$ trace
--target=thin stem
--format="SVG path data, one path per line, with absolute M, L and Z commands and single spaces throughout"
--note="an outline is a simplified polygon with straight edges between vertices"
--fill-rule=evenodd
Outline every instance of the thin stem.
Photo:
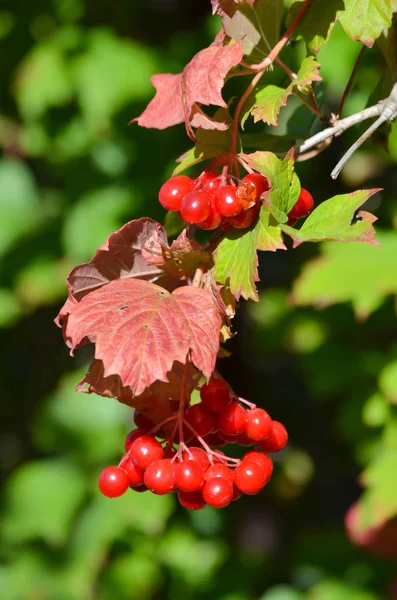
M 249 95 L 253 90 L 261 78 L 265 71 L 264 69 L 256 74 L 241 97 L 236 107 L 233 117 L 231 133 L 231 139 L 230 154 L 234 155 L 236 154 L 237 146 L 238 129 L 239 121 L 240 114 L 244 104 Z
M 312 102 L 307 101 L 305 97 L 298 90 L 294 90 L 294 95 L 312 112 L 322 120 L 327 120 L 328 122 L 328 117 L 318 109 L 318 107 Z
M 338 112 L 338 119 L 342 114 L 345 102 L 350 91 L 353 83 L 360 63 L 363 55 L 367 46 L 363 45 L 359 52 L 357 57 L 351 74 L 347 84 L 344 91 L 341 101 Z
M 297 79 L 297 74 L 294 72 L 284 63 L 277 57 L 275 60 L 275 61 L 284 71 L 290 78 L 293 81 Z

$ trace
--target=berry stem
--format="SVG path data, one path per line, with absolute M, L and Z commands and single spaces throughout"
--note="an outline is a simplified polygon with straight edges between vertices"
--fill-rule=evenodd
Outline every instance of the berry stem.
M 256 407 L 256 405 L 250 402 L 243 398 L 239 397 L 237 397 L 237 400 L 241 403 L 246 405 L 251 409 L 255 409 Z

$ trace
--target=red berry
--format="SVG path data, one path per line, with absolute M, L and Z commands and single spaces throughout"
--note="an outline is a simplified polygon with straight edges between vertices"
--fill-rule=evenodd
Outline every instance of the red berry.
M 195 404 L 188 408 L 185 414 L 185 419 L 194 429 L 201 437 L 206 435 L 215 429 L 216 423 L 214 415 L 207 410 L 202 404 Z
M 201 387 L 200 391 L 200 395 L 202 403 L 209 411 L 217 413 L 224 409 L 231 401 L 230 389 L 227 383 L 221 379 L 217 378 L 213 378 L 206 384 Z
M 246 453 L 243 457 L 243 461 L 250 462 L 254 462 L 259 465 L 263 472 L 265 476 L 265 484 L 269 481 L 273 471 L 273 463 L 271 459 L 266 455 L 262 453 L 253 451 Z
M 154 493 L 160 495 L 166 494 L 175 489 L 175 465 L 171 463 L 171 459 L 161 459 L 155 461 L 148 466 L 144 473 L 144 484 Z
M 137 410 L 135 410 L 133 419 L 136 426 L 140 429 L 146 432 L 150 430 L 155 427 L 154 423 L 151 419 L 141 412 Z
M 262 194 L 262 193 L 270 189 L 270 184 L 267 178 L 262 175 L 258 173 L 252 173 L 245 176 L 242 181 L 251 183 L 256 187 L 256 192 L 258 199 Z
M 271 432 L 272 428 L 272 421 L 270 417 L 267 412 L 259 408 L 257 408 L 252 410 L 247 413 L 247 421 L 245 430 L 248 437 L 255 441 L 259 441 L 263 440 L 269 436 Z
M 220 463 L 210 466 L 205 473 L 205 480 L 208 481 L 216 477 L 221 477 L 228 480 L 233 484 L 234 477 L 233 472 L 227 465 Z
M 246 419 L 246 412 L 240 405 L 235 402 L 230 402 L 218 415 L 218 419 L 217 423 L 220 431 L 229 435 L 239 435 L 245 431 Z
M 298 219 L 291 217 L 289 217 L 287 223 L 288 226 L 293 227 L 295 226 L 298 220 Z
M 130 449 L 130 456 L 135 465 L 142 469 L 145 469 L 154 461 L 162 458 L 163 454 L 163 449 L 161 445 L 154 437 L 145 435 L 134 441 Z
M 204 471 L 200 465 L 200 464 L 192 460 L 184 460 L 176 465 L 175 474 L 175 483 L 177 488 L 182 491 L 189 492 L 201 489 L 204 482 Z
M 209 214 L 207 218 L 203 221 L 197 224 L 201 229 L 208 230 L 213 230 L 217 228 L 220 224 L 222 220 L 222 216 L 216 209 L 214 201 L 214 198 L 211 194 L 211 202 Z M 204 189 L 205 192 L 207 185 Z
M 242 209 L 237 197 L 237 187 L 230 185 L 225 185 L 220 187 L 219 187 L 215 194 L 215 206 L 221 215 L 225 217 L 231 217 L 236 215 L 240 213 Z
M 233 435 L 229 435 L 221 431 L 219 431 L 219 435 L 224 441 L 226 443 L 230 444 L 239 443 L 239 440 L 241 436 L 237 434 Z M 240 434 L 243 435 L 245 434 Z
M 233 500 L 233 485 L 231 481 L 222 477 L 215 477 L 205 482 L 202 491 L 203 499 L 210 505 L 217 508 L 221 508 L 226 506 Z
M 288 434 L 284 426 L 280 423 L 276 421 L 272 421 L 272 427 L 270 435 L 264 440 L 259 442 L 259 447 L 266 452 L 276 452 L 280 450 L 286 446 L 288 441 Z
M 109 466 L 102 471 L 98 480 L 98 486 L 102 494 L 110 498 L 118 497 L 124 494 L 127 490 L 130 484 L 129 478 L 126 472 L 118 466 Z
M 144 471 L 135 465 L 127 453 L 122 459 L 119 466 L 126 472 L 129 478 L 129 484 L 132 488 L 143 484 L 143 479 Z
M 146 485 L 144 484 L 134 487 L 131 486 L 131 489 L 136 492 L 140 493 L 144 492 L 149 491 Z
M 241 446 L 246 447 L 252 446 L 254 445 L 254 441 L 246 434 L 244 433 L 238 436 L 237 435 L 237 440 L 234 442 Z
M 312 195 L 305 189 L 301 187 L 301 191 L 297 201 L 293 207 L 288 214 L 289 218 L 299 219 L 308 216 L 312 211 L 314 207 L 314 201 Z
M 191 460 L 198 463 L 202 468 L 204 472 L 208 469 L 210 463 L 207 452 L 205 452 L 202 448 L 190 447 L 190 456 L 188 452 L 184 452 L 183 456 L 183 460 Z
M 181 505 L 185 508 L 189 510 L 199 510 L 205 507 L 206 503 L 203 498 L 201 490 L 197 491 L 191 492 L 186 492 L 180 491 L 178 494 L 178 499 Z
M 204 437 L 204 441 L 208 444 L 206 445 L 210 446 L 211 448 L 216 447 L 220 447 L 224 446 L 227 442 L 218 434 L 220 433 L 211 433 Z
M 167 210 L 175 211 L 179 210 L 183 198 L 192 190 L 194 183 L 190 177 L 184 175 L 180 175 L 171 178 L 162 185 L 159 192 L 159 200 L 162 206 Z
M 265 476 L 260 466 L 255 462 L 246 460 L 242 462 L 235 470 L 234 475 L 234 482 L 238 489 L 245 494 L 252 495 L 257 493 L 266 483 Z
M 140 429 L 137 429 L 130 431 L 125 440 L 124 446 L 126 451 L 128 452 L 133 442 L 140 437 L 144 436 L 145 435 L 145 431 Z
M 233 489 L 233 501 L 235 501 L 239 499 L 242 495 L 241 489 L 240 491 L 234 484 Z
M 191 224 L 195 223 L 199 223 L 206 220 L 210 214 L 211 204 L 211 197 L 207 194 L 198 190 L 197 192 L 192 192 L 186 195 L 183 199 L 180 208 L 180 217 L 186 222 Z
M 219 185 L 221 181 L 221 176 L 214 172 L 209 171 L 205 171 L 200 175 L 199 180 L 203 189 L 206 188 L 204 191 L 214 191 Z
M 257 204 L 236 216 L 228 219 L 229 224 L 235 228 L 244 229 L 250 227 L 256 220 L 258 216 L 260 209 L 260 203 Z

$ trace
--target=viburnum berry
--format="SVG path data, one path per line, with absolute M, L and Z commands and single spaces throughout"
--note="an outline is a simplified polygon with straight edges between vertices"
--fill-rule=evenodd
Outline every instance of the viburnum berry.
M 178 499 L 181 505 L 185 508 L 189 510 L 199 510 L 205 507 L 206 503 L 203 498 L 201 490 L 197 490 L 199 491 L 187 492 L 179 491 L 178 495 Z
M 146 432 L 150 430 L 155 427 L 154 423 L 151 419 L 141 412 L 137 410 L 135 410 L 133 419 L 136 426 L 140 429 Z
M 200 464 L 192 460 L 183 460 L 176 465 L 175 474 L 175 485 L 180 491 L 190 492 L 199 490 L 203 486 L 204 480 L 204 471 L 200 465 Z
M 180 175 L 171 178 L 162 185 L 159 192 L 159 199 L 160 203 L 166 210 L 177 211 L 180 209 L 181 203 L 184 197 L 192 191 L 194 183 L 190 177 L 184 175 Z
M 314 207 L 314 201 L 312 195 L 305 189 L 301 187 L 301 191 L 297 201 L 293 207 L 288 214 L 289 218 L 295 219 L 299 219 L 308 216 L 312 211 Z
M 180 216 L 185 222 L 191 224 L 203 222 L 207 219 L 210 213 L 211 205 L 211 198 L 208 194 L 201 191 L 193 191 L 184 196 L 180 206 Z
M 166 494 L 175 489 L 175 472 L 176 468 L 170 459 L 159 459 L 150 464 L 144 472 L 144 484 L 154 493 L 160 495 Z
M 232 434 L 232 435 L 227 434 L 222 431 L 219 431 L 218 434 L 224 441 L 225 443 L 234 444 L 238 443 L 240 438 L 240 435 L 236 434 Z M 240 434 L 243 435 L 245 434 Z
M 237 402 L 230 402 L 222 411 L 218 413 L 217 425 L 222 432 L 228 435 L 239 435 L 245 431 L 246 419 L 247 417 L 246 412 Z
M 205 480 L 207 481 L 216 477 L 221 477 L 228 480 L 233 484 L 234 477 L 233 472 L 227 465 L 220 463 L 210 466 L 205 473 Z
M 191 460 L 197 462 L 202 468 L 204 472 L 210 467 L 210 463 L 207 452 L 206 452 L 200 447 L 190 447 L 189 452 L 184 452 L 183 456 L 183 460 Z
M 131 485 L 131 489 L 135 492 L 139 492 L 140 493 L 144 492 L 149 491 L 149 490 L 145 484 L 143 484 L 138 486 L 132 487 Z
M 258 493 L 264 486 L 266 481 L 265 479 L 265 475 L 261 468 L 256 462 L 245 460 L 234 470 L 234 483 L 239 490 L 245 494 L 250 495 Z
M 129 478 L 129 484 L 132 488 L 143 484 L 144 480 L 143 475 L 144 477 L 144 471 L 135 465 L 130 458 L 129 454 L 126 454 L 121 460 L 119 465 L 127 474 Z
M 266 452 L 276 452 L 280 450 L 286 446 L 288 441 L 288 434 L 285 428 L 281 423 L 276 421 L 272 421 L 272 427 L 270 435 L 264 440 L 258 443 L 259 447 Z
M 237 215 L 241 212 L 242 208 L 237 197 L 237 187 L 230 185 L 226 185 L 219 187 L 215 194 L 215 206 L 218 211 L 222 216 L 227 217 L 231 217 Z
M 210 411 L 216 413 L 224 409 L 231 401 L 230 389 L 227 383 L 223 380 L 219 378 L 211 378 L 208 383 L 203 385 L 200 390 L 200 395 L 203 406 Z
M 163 449 L 161 445 L 154 437 L 150 436 L 144 435 L 134 441 L 130 448 L 130 456 L 135 465 L 144 470 L 154 461 L 162 458 L 163 454 Z
M 210 433 L 204 437 L 204 441 L 211 447 L 221 447 L 225 445 L 226 441 L 220 436 L 218 432 L 214 433 Z
M 270 184 L 268 179 L 262 175 L 258 173 L 251 173 L 242 178 L 242 182 L 248 182 L 254 185 L 256 190 L 257 198 L 258 198 L 266 191 L 270 190 Z
M 218 508 L 222 508 L 228 505 L 233 500 L 233 485 L 231 481 L 222 477 L 215 477 L 205 482 L 202 491 L 203 499 L 211 506 Z
M 205 171 L 200 175 L 199 180 L 204 191 L 213 191 L 218 188 L 221 182 L 221 177 L 217 173 L 210 171 Z
M 250 227 L 254 223 L 258 217 L 261 205 L 258 202 L 257 204 L 236 216 L 228 219 L 228 223 L 234 228 L 243 229 Z
M 200 436 L 204 436 L 213 431 L 216 425 L 216 421 L 214 415 L 209 411 L 201 404 L 195 404 L 188 408 L 185 414 L 185 419 L 194 429 Z
M 215 206 L 214 196 L 210 194 L 210 198 L 211 202 L 210 205 L 210 209 L 208 217 L 203 221 L 197 224 L 201 229 L 206 230 L 213 230 L 219 227 L 221 223 L 223 217 L 218 211 Z M 204 187 L 204 191 L 206 191 Z
M 273 463 L 271 459 L 267 455 L 260 452 L 251 451 L 247 453 L 243 456 L 243 462 L 254 462 L 258 464 L 262 470 L 264 474 L 265 478 L 265 484 L 269 481 L 273 471 Z
M 98 486 L 102 494 L 110 498 L 118 497 L 124 494 L 127 490 L 129 488 L 130 482 L 128 475 L 122 468 L 115 466 L 109 466 L 102 471 L 98 480 Z
M 244 433 L 240 435 L 239 435 L 235 441 L 238 445 L 245 447 L 248 447 L 254 445 L 254 440 L 251 438 L 245 433 Z
M 272 426 L 272 421 L 270 417 L 266 411 L 259 408 L 257 408 L 247 412 L 247 419 L 245 431 L 248 437 L 255 441 L 259 441 L 263 440 L 269 436 L 271 432 Z
M 130 431 L 125 440 L 124 446 L 126 451 L 128 452 L 133 442 L 140 437 L 142 437 L 146 432 L 140 428 Z

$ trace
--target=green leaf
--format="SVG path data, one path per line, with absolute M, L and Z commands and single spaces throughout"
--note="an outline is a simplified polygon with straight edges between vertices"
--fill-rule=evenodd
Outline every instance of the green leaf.
M 320 204 L 305 221 L 300 231 L 286 225 L 282 225 L 282 229 L 294 240 L 294 248 L 306 241 L 319 241 L 332 240 L 348 242 L 356 241 L 375 244 L 373 222 L 377 219 L 372 214 L 362 211 L 358 212 L 358 221 L 351 225 L 355 212 L 365 201 L 379 190 L 361 190 L 348 194 L 336 196 Z
M 359 40 L 369 47 L 373 46 L 375 40 L 381 35 L 383 30 L 391 27 L 393 8 L 391 0 L 345 0 L 345 10 L 340 12 L 338 16 L 343 27 L 348 36 L 353 40 Z
M 218 282 L 228 286 L 238 300 L 241 296 L 246 299 L 258 300 L 258 295 L 255 284 L 258 279 L 258 265 L 257 250 L 272 251 L 279 249 L 285 249 L 282 239 L 280 228 L 269 225 L 270 214 L 267 207 L 262 206 L 258 222 L 252 228 L 243 231 L 234 229 L 227 233 L 225 237 L 218 246 L 214 256 L 215 264 L 215 277 Z
M 279 585 L 271 588 L 258 599 L 261 600 L 303 600 L 305 599 L 304 595 L 293 588 L 293 587 L 285 585 Z
M 397 360 L 394 360 L 386 365 L 379 375 L 379 386 L 381 391 L 392 405 L 397 405 Z
M 328 40 L 337 17 L 337 11 L 344 8 L 343 0 L 327 0 L 325 3 L 324 0 L 313 0 L 309 8 L 294 34 L 293 39 L 303 39 L 306 43 L 310 51 L 317 53 Z M 303 0 L 298 0 L 292 4 L 287 22 L 288 26 L 290 24 L 302 6 Z
M 292 85 L 298 87 L 299 91 L 304 91 L 304 88 L 308 86 L 314 81 L 321 81 L 321 77 L 319 73 L 320 64 L 313 56 L 309 56 L 304 59 L 299 70 L 297 74 L 297 78 L 292 83 Z
M 368 398 L 363 408 L 362 415 L 364 424 L 369 427 L 380 427 L 389 421 L 391 414 L 391 409 L 385 397 L 381 393 L 377 392 Z
M 269 85 L 259 91 L 256 95 L 254 106 L 251 111 L 255 123 L 261 120 L 270 125 L 277 126 L 277 118 L 282 106 L 285 106 L 289 95 L 292 93 L 291 86 L 285 89 L 273 85 Z
M 299 180 L 294 171 L 294 165 L 291 153 L 287 154 L 283 161 L 279 159 L 276 155 L 270 152 L 263 152 L 259 151 L 249 155 L 241 154 L 242 159 L 246 162 L 248 166 L 266 176 L 273 185 L 268 195 L 268 199 L 267 203 L 272 214 L 280 224 L 288 221 L 288 213 L 297 201 L 300 193 L 300 185 Z
M 366 318 L 381 305 L 388 294 L 397 294 L 397 264 L 394 257 L 397 256 L 397 232 L 385 232 L 381 231 L 376 233 L 381 246 L 365 245 L 360 243 L 342 244 L 332 242 L 321 245 L 321 256 L 305 264 L 301 275 L 294 282 L 292 297 L 295 305 L 314 305 L 318 307 L 323 307 L 343 302 L 351 302 L 357 316 L 361 319 Z
M 12 326 L 17 320 L 21 312 L 21 308 L 17 299 L 13 293 L 6 288 L 0 288 L 0 328 Z
M 330 580 L 323 580 L 312 588 L 307 597 L 311 600 L 379 600 L 379 597 L 361 588 L 345 582 L 343 581 L 328 579 Z
M 17 542 L 39 538 L 45 539 L 49 543 L 56 545 L 61 545 L 68 539 L 71 522 L 84 496 L 85 490 L 85 481 L 82 472 L 65 461 L 55 460 L 38 460 L 30 463 L 26 463 L 15 472 L 9 481 L 6 491 L 6 510 L 2 524 L 3 534 L 6 539 Z

